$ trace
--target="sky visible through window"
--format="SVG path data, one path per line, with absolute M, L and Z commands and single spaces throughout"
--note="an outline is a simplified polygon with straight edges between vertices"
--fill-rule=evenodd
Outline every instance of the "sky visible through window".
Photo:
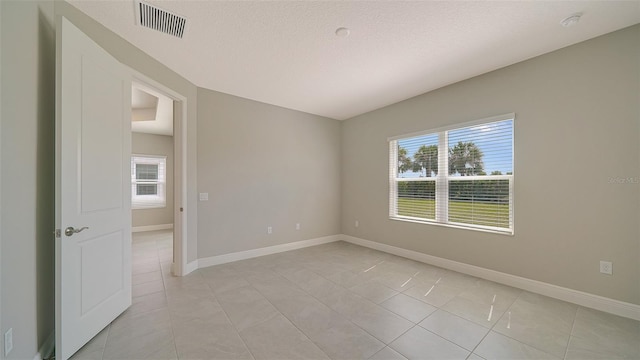
M 460 141 L 465 142 L 472 142 L 479 148 L 483 155 L 482 160 L 484 164 L 484 172 L 489 175 L 493 172 L 498 171 L 502 174 L 513 173 L 513 119 L 473 126 L 459 129 L 449 130 L 449 150 Z M 398 146 L 405 149 L 409 158 L 413 160 L 413 156 L 421 146 L 438 145 L 438 133 L 425 135 L 398 140 Z M 423 173 L 410 171 L 402 173 L 398 173 L 398 177 L 403 178 L 413 178 L 423 176 Z

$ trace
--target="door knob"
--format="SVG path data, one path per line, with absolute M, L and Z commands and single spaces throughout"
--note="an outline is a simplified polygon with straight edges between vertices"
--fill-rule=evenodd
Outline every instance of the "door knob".
M 67 227 L 65 230 L 65 235 L 67 236 L 71 236 L 76 233 L 78 233 L 86 229 L 89 229 L 89 227 L 85 227 L 87 226 L 77 229 L 73 228 L 75 227 Z

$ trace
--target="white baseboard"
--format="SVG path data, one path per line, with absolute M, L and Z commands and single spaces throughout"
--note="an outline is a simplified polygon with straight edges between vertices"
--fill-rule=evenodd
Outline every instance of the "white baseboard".
M 341 239 L 354 244 L 378 250 L 451 270 L 474 276 L 536 293 L 587 307 L 640 321 L 640 305 L 625 302 L 563 287 L 484 268 L 438 257 L 414 251 L 342 234 Z
M 50 358 L 54 350 L 55 344 L 55 333 L 53 330 L 41 347 L 38 352 L 34 357 L 34 360 L 41 360 Z
M 184 265 L 183 272 L 184 270 L 183 276 L 188 274 L 198 269 L 199 262 L 197 259 Z
M 290 243 L 278 245 L 244 251 L 221 255 L 198 259 L 197 262 L 197 268 L 202 268 L 231 262 L 241 260 L 267 255 L 293 250 L 338 241 L 342 239 L 341 235 L 332 235 L 330 236 L 322 237 Z
M 140 226 L 132 227 L 132 231 L 133 233 L 140 232 L 151 231 L 162 230 L 173 229 L 173 224 L 160 224 L 158 225 L 154 225 Z

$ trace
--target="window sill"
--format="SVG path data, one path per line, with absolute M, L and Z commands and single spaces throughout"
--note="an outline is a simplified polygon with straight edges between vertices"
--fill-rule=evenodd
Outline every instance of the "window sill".
M 166 208 L 166 205 L 150 205 L 148 206 L 132 206 L 132 210 L 142 210 L 155 209 Z
M 410 217 L 398 216 L 390 216 L 389 219 L 391 220 L 422 224 L 432 225 L 450 228 L 484 232 L 497 234 L 510 236 L 514 236 L 514 232 L 513 229 L 505 229 L 505 230 L 496 228 L 480 226 L 472 226 L 455 223 L 441 223 L 434 220 L 430 220 Z

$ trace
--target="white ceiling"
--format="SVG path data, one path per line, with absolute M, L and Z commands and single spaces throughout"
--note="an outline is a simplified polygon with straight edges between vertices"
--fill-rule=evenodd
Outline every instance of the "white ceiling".
M 346 119 L 441 87 L 640 22 L 640 1 L 263 1 L 147 1 L 152 4 L 188 19 L 183 40 L 136 25 L 134 14 L 134 1 L 69 0 L 73 5 L 198 86 L 271 104 L 337 119 Z M 579 24 L 566 28 L 559 24 L 562 19 L 578 11 L 584 14 Z M 337 27 L 349 27 L 350 35 L 346 38 L 335 36 Z
M 173 136 L 173 100 L 162 93 L 148 86 L 138 83 L 132 83 L 132 131 L 135 132 L 162 135 Z

